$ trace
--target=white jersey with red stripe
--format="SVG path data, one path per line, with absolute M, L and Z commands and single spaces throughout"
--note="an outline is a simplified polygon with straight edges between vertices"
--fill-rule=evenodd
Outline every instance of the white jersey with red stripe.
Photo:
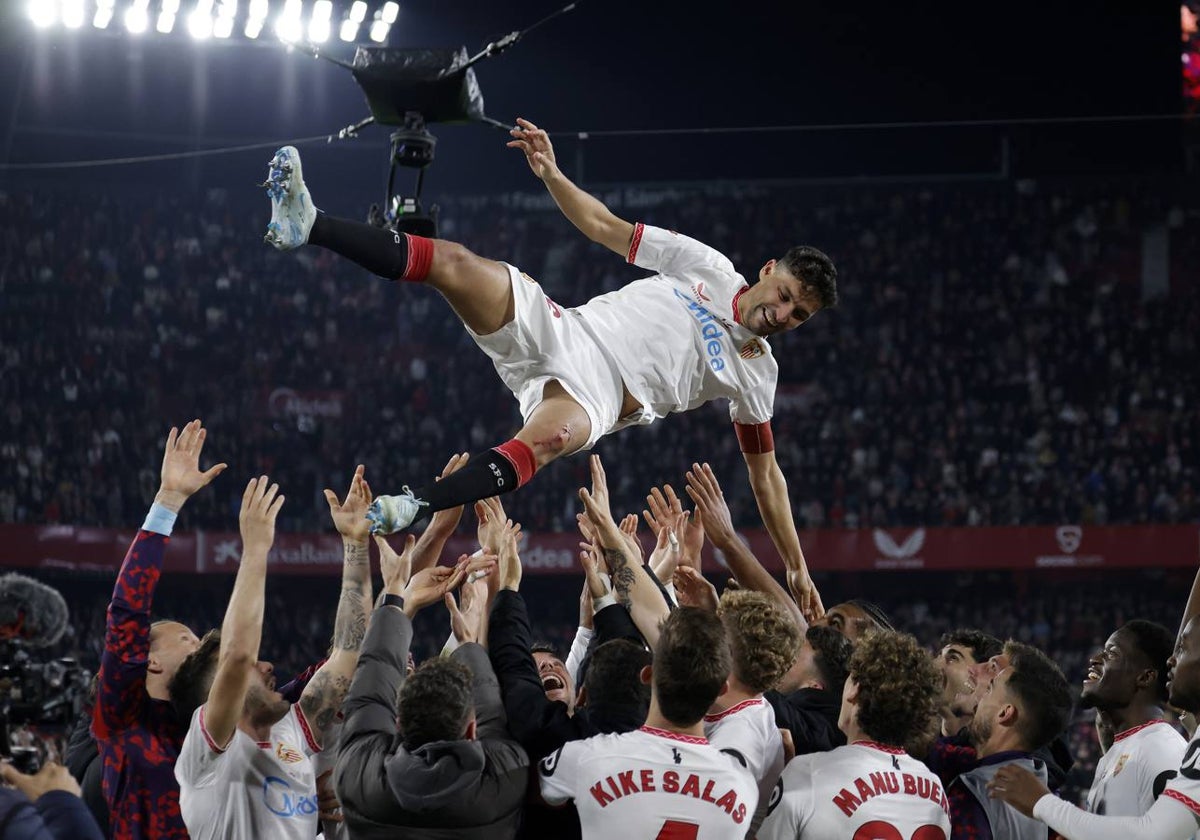
M 1092 786 L 1087 798 L 1087 810 L 1095 814 L 1113 816 L 1139 816 L 1147 812 L 1172 778 L 1177 775 L 1188 742 L 1165 720 L 1154 720 L 1116 735 L 1110 748 L 1098 762 Z
M 1187 744 L 1178 768 L 1178 774 L 1168 782 L 1162 795 L 1184 805 L 1200 820 L 1200 728 Z
M 673 412 L 686 411 L 717 398 L 729 399 L 731 420 L 745 424 L 766 423 L 772 416 L 778 367 L 768 342 L 737 322 L 736 301 L 749 286 L 725 255 L 696 240 L 667 230 L 637 223 L 627 261 L 659 273 L 595 298 L 573 310 L 601 349 L 610 357 L 630 394 L 643 404 L 641 417 L 619 424 L 647 423 Z
M 216 743 L 206 729 L 203 706 L 195 712 L 175 766 L 175 775 L 180 787 L 180 808 L 192 840 L 226 840 L 246 838 L 269 838 L 273 840 L 313 840 L 318 830 L 318 803 L 314 769 L 311 758 L 319 749 L 298 705 L 293 705 L 287 714 L 271 728 L 269 741 L 257 742 L 238 728 L 224 747 Z
M 758 697 L 737 704 L 719 713 L 704 717 L 704 731 L 711 745 L 737 758 L 758 782 L 759 804 L 752 819 L 749 836 L 753 835 L 765 817 L 770 796 L 784 769 L 785 756 L 782 738 L 775 721 L 774 710 L 764 698 Z
M 897 748 L 859 740 L 826 753 L 802 755 L 788 764 L 772 796 L 767 817 L 758 833 L 758 840 L 782 840 L 840 838 L 853 840 L 946 840 L 950 835 L 949 803 L 939 779 L 923 764 Z
M 584 840 L 618 838 L 630 840 L 739 840 L 746 835 L 758 800 L 757 783 L 735 759 L 712 746 L 706 740 L 649 727 L 628 733 L 603 735 L 568 743 L 540 763 L 539 776 L 542 797 L 550 805 L 561 805 L 572 799 L 578 812 Z

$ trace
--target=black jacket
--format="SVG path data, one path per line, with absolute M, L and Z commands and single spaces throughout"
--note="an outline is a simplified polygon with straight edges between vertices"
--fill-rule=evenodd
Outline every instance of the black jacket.
M 777 726 L 790 731 L 794 742 L 796 755 L 828 751 L 846 743 L 845 736 L 838 727 L 841 699 L 837 693 L 823 689 L 801 689 L 786 695 L 776 691 L 768 691 L 764 695 L 774 710 Z
M 410 752 L 403 747 L 396 726 L 398 694 L 405 678 L 405 667 L 412 636 L 412 623 L 399 608 L 384 605 L 374 611 L 348 694 L 343 705 L 344 722 L 338 748 L 334 779 L 347 827 L 355 840 L 382 840 L 386 838 L 460 838 L 464 840 L 505 840 L 516 835 L 529 776 L 529 760 L 524 750 L 507 734 L 498 685 L 485 652 L 478 644 L 463 645 L 451 655 L 472 669 L 477 741 L 432 742 Z M 409 829 L 398 833 L 397 826 Z
M 71 774 L 81 786 L 81 798 L 98 825 L 102 834 L 107 837 L 109 833 L 109 810 L 102 791 L 103 762 L 99 758 L 98 745 L 90 731 L 92 713 L 90 707 L 80 717 L 70 735 L 65 757 L 64 763 Z

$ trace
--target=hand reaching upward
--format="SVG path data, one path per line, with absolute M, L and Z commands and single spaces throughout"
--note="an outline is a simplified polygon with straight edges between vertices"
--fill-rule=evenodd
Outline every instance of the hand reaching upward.
M 521 149 L 525 154 L 530 168 L 539 179 L 545 180 L 558 172 L 553 148 L 546 132 L 527 120 L 517 117 L 517 127 L 509 132 L 514 139 L 506 143 L 507 147 Z
M 213 479 L 227 468 L 227 464 L 220 463 L 202 472 L 199 467 L 199 460 L 206 437 L 206 430 L 202 427 L 200 419 L 188 423 L 180 433 L 174 426 L 170 430 L 164 452 L 161 470 L 161 484 L 154 501 L 177 513 L 190 496 L 209 484 Z

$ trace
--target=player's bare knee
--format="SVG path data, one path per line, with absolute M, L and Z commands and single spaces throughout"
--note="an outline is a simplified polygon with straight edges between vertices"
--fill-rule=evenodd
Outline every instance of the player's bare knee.
M 434 250 L 430 273 L 430 279 L 445 278 L 451 278 L 460 275 L 465 270 L 482 259 L 460 243 L 447 240 L 434 240 Z
M 556 429 L 548 433 L 535 437 L 532 448 L 539 469 L 555 459 L 578 448 L 578 443 L 575 439 L 577 431 L 570 422 L 565 422 Z M 572 442 L 577 445 L 571 447 Z

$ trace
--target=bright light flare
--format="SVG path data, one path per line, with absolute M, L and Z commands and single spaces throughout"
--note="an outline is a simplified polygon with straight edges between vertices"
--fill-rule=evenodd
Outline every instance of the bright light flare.
M 131 34 L 138 35 L 143 33 L 147 30 L 149 23 L 149 16 L 147 10 L 148 0 L 135 0 L 134 4 L 127 9 L 123 16 L 124 25 Z
M 85 16 L 84 0 L 63 0 L 62 7 L 62 21 L 65 26 L 71 29 L 78 29 L 84 24 Z
M 339 36 L 342 41 L 349 43 L 354 42 L 357 36 L 358 28 L 358 23 L 352 20 L 348 19 L 342 22 L 339 32 Z
M 58 4 L 53 0 L 30 0 L 28 7 L 28 14 L 34 25 L 40 28 L 45 28 L 54 24 L 58 17 Z
M 292 43 L 300 40 L 303 35 L 303 25 L 302 21 L 303 7 L 301 0 L 287 0 L 283 11 L 276 20 L 275 30 L 278 37 L 286 43 Z
M 93 19 L 93 26 L 98 29 L 106 29 L 110 23 L 113 17 L 113 0 L 98 0 L 96 13 Z
M 391 0 L 382 6 L 381 19 L 390 26 L 397 20 L 399 9 L 399 5 Z
M 234 22 L 232 17 L 224 16 L 219 16 L 213 26 L 213 35 L 217 38 L 225 39 L 231 36 Z
M 328 41 L 331 33 L 331 26 L 332 4 L 331 0 L 316 0 L 308 28 L 308 37 L 310 42 L 319 44 Z
M 349 20 L 357 24 L 361 24 L 365 19 L 368 8 L 367 3 L 362 0 L 355 0 L 351 7 L 349 16 Z
M 377 43 L 382 43 L 386 40 L 390 26 L 382 20 L 377 20 L 372 23 L 369 33 L 370 38 Z
M 169 34 L 173 29 L 176 19 L 174 14 L 170 14 L 164 9 L 160 14 L 157 20 L 156 29 L 160 34 Z
M 213 21 L 211 16 L 212 0 L 199 0 L 196 7 L 188 17 L 187 25 L 189 34 L 195 39 L 202 40 L 209 38 L 213 31 Z

